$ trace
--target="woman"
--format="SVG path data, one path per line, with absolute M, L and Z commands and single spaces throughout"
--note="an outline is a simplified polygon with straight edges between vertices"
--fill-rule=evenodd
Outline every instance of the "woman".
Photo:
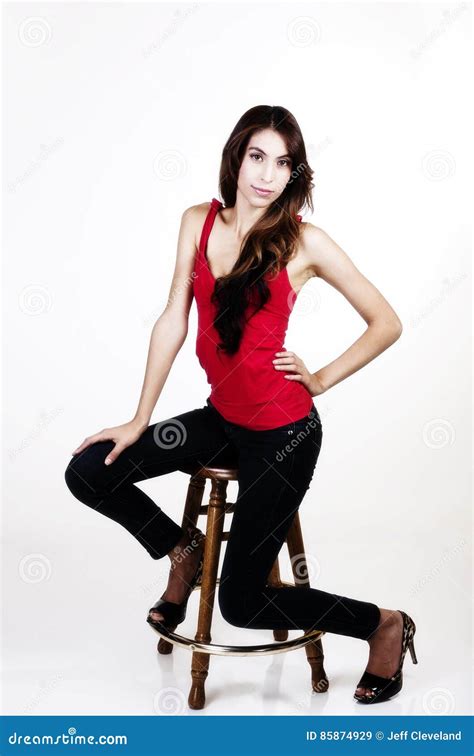
M 175 269 L 169 300 L 153 328 L 142 392 L 134 419 L 86 438 L 74 452 L 65 474 L 67 485 L 78 499 L 124 526 L 156 560 L 168 555 L 171 565 L 166 591 L 149 612 L 149 622 L 173 630 L 185 618 L 187 601 L 201 574 L 204 536 L 196 527 L 181 528 L 133 483 L 184 468 L 191 463 L 238 466 L 239 492 L 221 572 L 218 603 L 224 619 L 236 626 L 265 629 L 318 629 L 367 640 L 370 649 L 368 664 L 353 696 L 363 704 L 385 701 L 402 688 L 402 665 L 408 647 L 416 664 L 413 642 L 415 623 L 402 611 L 380 608 L 375 604 L 306 587 L 272 587 L 265 582 L 312 479 L 322 441 L 322 425 L 313 399 L 361 368 L 396 341 L 403 329 L 395 312 L 377 289 L 357 269 L 346 254 L 321 228 L 301 221 L 300 208 L 312 209 L 312 170 L 308 165 L 303 137 L 294 116 L 284 107 L 256 106 L 242 114 L 223 150 L 219 181 L 224 204 L 217 199 L 186 209 L 182 216 Z M 283 346 L 289 316 L 300 288 L 315 275 L 338 289 L 369 324 L 364 334 L 337 359 L 312 374 L 300 358 Z M 194 295 L 198 311 L 197 355 L 212 387 L 206 405 L 149 426 L 150 418 L 174 360 L 187 335 L 188 316 Z

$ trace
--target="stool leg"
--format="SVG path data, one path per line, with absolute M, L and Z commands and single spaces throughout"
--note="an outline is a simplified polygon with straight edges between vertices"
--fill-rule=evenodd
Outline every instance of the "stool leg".
M 193 527 L 197 527 L 198 519 L 202 502 L 206 479 L 203 475 L 200 476 L 196 474 L 190 478 L 184 509 L 182 521 L 181 525 L 183 529 L 189 526 Z
M 224 526 L 226 494 L 228 480 L 213 479 L 208 510 L 205 549 L 199 608 L 198 625 L 195 640 L 204 643 L 211 643 L 211 625 L 217 581 L 218 567 Z M 189 707 L 193 709 L 203 709 L 205 704 L 205 681 L 208 675 L 210 655 L 194 651 L 192 657 L 192 664 L 191 669 L 192 683 L 188 699 Z
M 269 574 L 268 581 L 269 585 L 277 588 L 282 586 L 281 577 L 280 579 L 279 561 L 278 556 L 273 565 Z M 288 639 L 288 630 L 284 629 L 273 629 L 273 636 L 275 641 L 284 641 Z
M 205 478 L 202 476 L 192 476 L 189 481 L 182 522 L 182 527 L 192 526 L 196 526 L 202 501 L 205 484 Z M 172 653 L 174 645 L 161 637 L 157 645 L 158 652 L 163 655 Z
M 301 528 L 299 514 L 297 511 L 287 536 L 287 546 L 291 561 L 293 574 L 298 584 L 310 584 Z M 329 684 L 323 665 L 324 656 L 321 638 L 310 643 L 306 644 L 305 648 L 308 661 L 312 671 L 312 688 L 314 692 L 323 692 L 327 691 Z

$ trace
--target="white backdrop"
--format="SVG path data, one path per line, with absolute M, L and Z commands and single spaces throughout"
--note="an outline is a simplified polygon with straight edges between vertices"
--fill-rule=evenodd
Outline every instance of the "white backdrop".
M 325 434 L 315 476 L 300 510 L 313 586 L 408 612 L 416 622 L 417 667 L 406 658 L 404 690 L 393 700 L 367 710 L 351 698 L 367 660 L 367 643 L 329 633 L 323 638 L 330 689 L 325 695 L 311 695 L 309 668 L 304 651 L 253 660 L 211 657 L 206 708 L 197 714 L 467 714 L 471 712 L 470 455 L 470 338 L 469 115 L 467 104 L 470 12 L 467 4 L 325 3 L 179 3 L 13 3 L 4 7 L 4 272 L 4 297 L 3 714 L 187 714 L 190 656 L 183 648 L 164 658 L 156 655 L 156 635 L 145 621 L 147 609 L 164 591 L 169 561 L 156 562 L 122 527 L 77 501 L 65 486 L 64 471 L 71 453 L 88 434 L 131 419 L 138 403 L 152 325 L 166 304 L 173 271 L 180 218 L 185 207 L 218 197 L 217 178 L 223 144 L 241 113 L 257 104 L 280 104 L 292 110 L 302 129 L 315 179 L 315 214 L 303 217 L 326 230 L 391 303 L 405 327 L 400 340 L 368 366 L 316 399 Z M 314 372 L 338 356 L 361 334 L 366 324 L 339 293 L 320 280 L 307 282 L 296 303 L 285 342 Z M 187 341 L 177 357 L 152 419 L 152 423 L 203 405 L 210 389 L 194 353 L 197 313 L 193 304 Z M 187 478 L 179 472 L 138 484 L 180 523 Z M 244 630 L 225 624 L 216 606 L 213 642 L 271 642 L 272 632 Z M 193 594 L 182 633 L 193 633 L 198 593 Z M 289 579 L 289 565 L 282 551 L 283 574 Z

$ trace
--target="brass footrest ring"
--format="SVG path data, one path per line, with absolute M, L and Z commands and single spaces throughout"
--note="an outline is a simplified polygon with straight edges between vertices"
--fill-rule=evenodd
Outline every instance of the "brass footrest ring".
M 199 652 L 212 655 L 232 656 L 268 655 L 282 653 L 301 648 L 309 643 L 317 640 L 323 636 L 325 631 L 317 630 L 312 630 L 294 639 L 267 644 L 263 644 L 242 646 L 217 644 L 212 643 L 206 644 L 170 631 L 164 628 L 160 628 L 148 618 L 147 621 L 157 634 L 171 643 L 175 645 L 186 649 L 193 652 Z

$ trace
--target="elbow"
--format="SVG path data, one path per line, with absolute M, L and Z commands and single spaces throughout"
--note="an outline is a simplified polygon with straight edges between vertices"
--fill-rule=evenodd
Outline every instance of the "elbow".
M 386 348 L 399 339 L 403 330 L 403 325 L 397 316 L 396 318 L 384 319 L 378 319 L 371 321 L 368 325 L 376 329 L 380 336 L 386 344 Z
M 403 326 L 401 322 L 398 317 L 391 321 L 386 326 L 387 333 L 391 344 L 395 342 L 399 339 L 401 335 L 403 330 Z
M 175 339 L 182 344 L 186 339 L 188 331 L 188 319 L 183 315 L 172 313 L 164 311 L 160 316 L 155 323 L 153 330 L 157 329 L 171 339 Z
M 393 326 L 395 335 L 395 340 L 399 339 L 402 333 L 403 329 L 403 325 L 399 318 L 397 317 L 395 321 Z

